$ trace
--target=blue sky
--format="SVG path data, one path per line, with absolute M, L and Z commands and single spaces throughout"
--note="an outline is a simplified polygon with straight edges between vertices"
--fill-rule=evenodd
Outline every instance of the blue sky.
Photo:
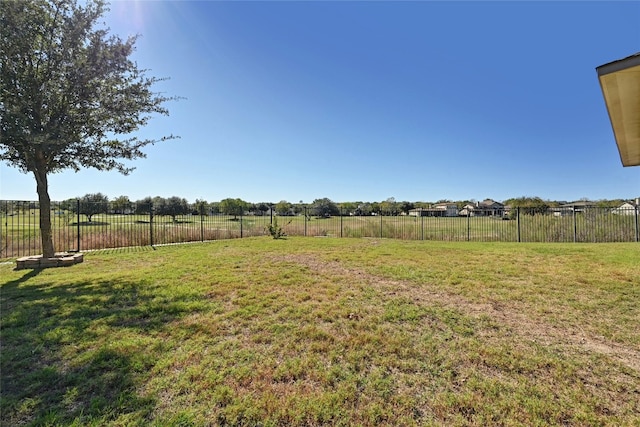
M 136 171 L 125 177 L 116 172 L 70 171 L 50 176 L 50 196 L 56 201 L 95 192 L 137 200 L 147 196 L 181 196 L 192 202 L 197 198 L 215 201 L 234 196 L 252 202 L 285 200 L 295 202 L 327 197 L 335 201 L 381 201 L 393 196 L 397 201 L 476 200 L 532 196 L 555 200 L 634 198 L 640 196 L 640 167 L 622 167 L 595 70 L 597 66 L 640 51 L 640 2 L 460 2 L 290 1 L 276 2 L 113 1 L 104 22 L 121 37 L 140 33 L 135 60 L 153 76 L 171 78 L 156 87 L 158 91 L 187 98 L 167 105 L 171 115 L 154 117 L 138 136 L 156 138 L 173 133 L 182 138 L 146 147 L 147 158 L 135 161 Z M 0 165 L 0 199 L 36 200 L 35 179 L 4 164 Z

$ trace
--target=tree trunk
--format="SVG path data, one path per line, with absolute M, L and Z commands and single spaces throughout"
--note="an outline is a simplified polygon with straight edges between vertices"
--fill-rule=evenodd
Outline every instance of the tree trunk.
M 48 184 L 46 166 L 43 165 L 35 169 L 34 173 L 37 184 L 37 190 L 39 202 L 39 222 L 43 254 L 44 258 L 54 257 L 55 253 L 52 236 L 51 217 L 51 203 L 48 191 Z

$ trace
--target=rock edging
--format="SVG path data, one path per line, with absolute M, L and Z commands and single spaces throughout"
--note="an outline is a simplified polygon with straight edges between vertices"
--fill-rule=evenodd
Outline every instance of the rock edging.
M 17 263 L 16 270 L 25 269 L 35 269 L 57 267 L 71 266 L 75 264 L 83 262 L 83 253 L 68 253 L 56 253 L 54 257 L 49 258 L 45 258 L 41 255 L 29 256 L 22 257 L 17 259 Z

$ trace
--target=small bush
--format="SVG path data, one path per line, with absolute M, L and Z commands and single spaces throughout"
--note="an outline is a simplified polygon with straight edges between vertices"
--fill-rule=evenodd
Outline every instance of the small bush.
M 286 235 L 286 234 L 281 226 L 278 225 L 277 216 L 274 216 L 273 221 L 271 224 L 269 224 L 265 227 L 268 234 L 272 236 L 274 240 L 275 239 L 280 239 L 287 236 Z M 289 223 L 291 222 L 290 220 Z

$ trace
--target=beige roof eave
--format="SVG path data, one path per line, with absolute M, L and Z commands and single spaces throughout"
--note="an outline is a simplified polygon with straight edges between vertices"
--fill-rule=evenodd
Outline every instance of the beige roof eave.
M 626 58 L 605 64 L 596 68 L 600 84 L 623 166 L 635 166 L 640 165 L 640 52 Z

